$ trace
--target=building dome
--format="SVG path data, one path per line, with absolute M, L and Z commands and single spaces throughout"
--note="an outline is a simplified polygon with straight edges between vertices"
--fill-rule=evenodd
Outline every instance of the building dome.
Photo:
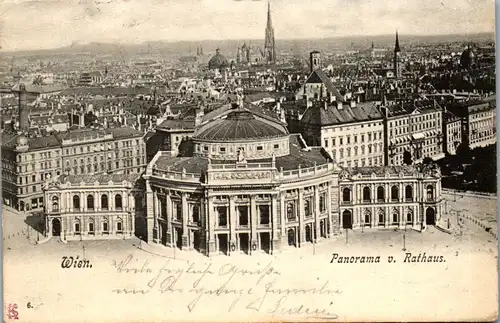
M 16 138 L 16 146 L 24 146 L 28 145 L 28 140 L 26 136 L 22 135 L 21 135 Z
M 460 62 L 461 66 L 465 68 L 469 68 L 474 64 L 475 56 L 474 52 L 472 50 L 469 45 L 469 47 L 465 50 L 464 50 L 462 54 L 461 53 Z
M 244 110 L 237 110 L 229 113 L 225 119 L 219 119 L 212 122 L 211 126 L 205 129 L 196 135 L 195 139 L 222 142 L 227 141 L 248 140 L 265 139 L 281 137 L 288 135 L 285 131 L 276 127 L 269 123 L 262 120 L 257 120 L 251 112 Z
M 218 49 L 217 48 L 216 53 L 210 60 L 208 64 L 209 65 L 209 69 L 219 69 L 224 68 L 229 66 L 229 63 L 226 57 L 221 54 L 220 53 L 220 49 Z

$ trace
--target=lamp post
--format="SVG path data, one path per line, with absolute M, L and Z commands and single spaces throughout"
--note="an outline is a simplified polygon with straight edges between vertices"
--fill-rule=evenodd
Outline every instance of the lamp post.
M 86 258 L 85 252 L 85 248 L 86 247 L 82 246 L 83 256 L 83 260 L 87 259 Z
M 403 249 L 401 250 L 406 251 L 405 242 L 405 233 L 403 233 Z
M 346 245 L 348 242 L 348 230 L 346 227 L 345 231 L 346 229 Z

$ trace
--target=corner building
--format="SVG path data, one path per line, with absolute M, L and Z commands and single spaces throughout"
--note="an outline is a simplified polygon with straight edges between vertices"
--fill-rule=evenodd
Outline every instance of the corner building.
M 148 166 L 145 177 L 146 184 L 148 240 L 169 246 L 175 246 L 186 250 L 195 249 L 210 256 L 220 254 L 264 252 L 274 253 L 284 245 L 296 246 L 330 237 L 338 226 L 336 179 L 332 174 L 336 167 L 322 147 L 308 147 L 299 135 L 290 135 L 286 129 L 286 125 L 275 119 L 254 113 L 247 109 L 237 106 L 198 126 L 191 142 L 192 150 L 174 158 L 160 151 Z

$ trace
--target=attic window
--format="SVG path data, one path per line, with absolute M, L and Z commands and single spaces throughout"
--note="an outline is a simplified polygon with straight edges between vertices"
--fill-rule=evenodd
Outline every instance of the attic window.
M 206 151 L 210 150 L 209 149 L 209 147 L 207 146 L 203 146 L 203 150 Z
M 261 146 L 257 146 L 257 151 L 262 151 L 263 149 L 263 147 Z
M 279 144 L 275 144 L 274 147 L 274 149 L 279 149 Z
M 220 149 L 220 153 L 225 153 L 226 152 L 226 148 L 224 147 L 220 147 L 219 151 Z

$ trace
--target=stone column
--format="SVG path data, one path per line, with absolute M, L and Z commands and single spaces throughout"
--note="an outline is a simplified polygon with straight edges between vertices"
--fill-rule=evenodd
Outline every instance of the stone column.
M 298 244 L 300 248 L 301 244 L 305 242 L 305 230 L 304 217 L 304 213 L 303 190 L 299 189 L 298 199 L 297 202 L 298 206 L 299 224 L 299 239 Z
M 326 221 L 328 221 L 328 225 L 327 223 L 325 223 L 326 227 L 325 229 L 327 237 L 330 238 L 331 234 L 333 230 L 332 216 L 331 201 L 331 183 L 328 183 L 327 192 L 327 197 L 326 201 L 327 205 L 327 217 Z M 329 226 L 329 231 L 328 229 Z
M 314 213 L 315 233 L 314 232 L 312 233 L 313 237 L 313 243 L 315 243 L 320 235 L 320 215 L 321 211 L 320 206 L 320 194 L 319 190 L 318 185 L 314 185 L 314 207 L 315 205 Z
M 183 192 L 181 196 L 182 202 L 182 229 L 183 227 L 182 234 L 182 250 L 189 250 L 190 248 L 189 233 L 188 229 L 189 211 L 189 206 L 187 200 L 187 193 Z
M 257 224 L 259 220 L 258 215 L 255 198 L 256 197 L 252 195 L 251 197 L 250 195 L 250 207 L 251 227 L 251 231 L 250 252 L 253 252 L 252 247 L 254 244 L 257 245 Z
M 100 194 L 99 196 L 96 190 L 94 193 L 93 191 L 94 197 L 94 207 L 96 211 L 101 211 L 100 202 L 101 202 L 100 198 Z
M 238 216 L 236 211 L 235 206 L 234 196 L 229 196 L 229 200 L 228 217 L 230 233 L 229 240 L 229 255 L 231 252 L 233 244 L 236 248 L 237 243 L 236 234 L 236 226 L 237 216 Z
M 149 180 L 146 180 L 146 213 L 147 235 L 146 240 L 149 244 L 150 243 L 154 241 L 154 235 L 156 232 L 155 225 L 156 219 L 154 201 L 155 200 L 153 191 L 150 184 Z
M 66 197 L 68 208 L 66 209 L 70 212 L 74 211 L 73 210 L 72 199 L 71 194 L 66 194 Z
M 172 240 L 173 238 L 172 231 L 172 227 L 171 223 L 172 219 L 172 203 L 171 199 L 170 192 L 167 192 L 166 197 L 166 208 L 165 212 L 166 216 L 165 220 L 166 222 L 166 230 L 167 228 L 166 237 L 167 245 L 171 247 L 175 246 Z
M 278 252 L 281 246 L 280 247 L 279 231 L 280 229 L 278 225 L 278 217 L 280 216 L 278 213 L 278 200 L 277 195 L 272 194 L 272 199 L 272 239 L 272 253 L 274 254 Z
M 154 203 L 154 224 L 153 228 L 154 232 L 154 240 L 157 244 L 158 242 L 159 237 L 158 232 L 158 223 L 159 209 L 159 205 L 157 191 L 154 191 L 153 195 Z
M 84 214 L 87 210 L 87 206 L 86 199 L 87 194 L 83 192 L 80 194 L 81 204 L 81 210 Z
M 203 197 L 202 196 L 200 200 L 199 211 L 199 217 L 200 223 L 199 221 L 200 230 L 199 228 L 200 240 L 200 244 L 199 248 L 201 252 L 205 252 L 206 254 L 207 246 L 206 241 L 207 225 L 208 217 L 207 219 L 206 208 L 207 200 Z M 169 227 L 167 227 L 167 232 L 169 229 Z
M 283 238 L 286 237 L 286 225 L 287 213 L 285 199 L 285 195 L 286 194 L 282 193 L 280 195 L 280 201 L 281 205 L 280 212 L 279 216 L 281 217 L 281 235 Z
M 391 207 L 385 207 L 385 225 L 387 228 L 390 224 L 392 220 L 391 218 L 392 216 L 391 211 Z
M 404 227 L 405 226 L 406 218 L 404 212 L 404 208 L 403 206 L 399 206 L 399 225 L 400 227 Z
M 216 213 L 214 209 L 213 201 L 213 197 L 209 196 L 208 199 L 207 208 L 207 212 L 206 216 L 208 223 L 208 231 L 207 238 L 208 242 L 207 255 L 210 256 L 215 256 L 216 254 L 215 231 L 216 221 L 215 216 L 216 218 Z

